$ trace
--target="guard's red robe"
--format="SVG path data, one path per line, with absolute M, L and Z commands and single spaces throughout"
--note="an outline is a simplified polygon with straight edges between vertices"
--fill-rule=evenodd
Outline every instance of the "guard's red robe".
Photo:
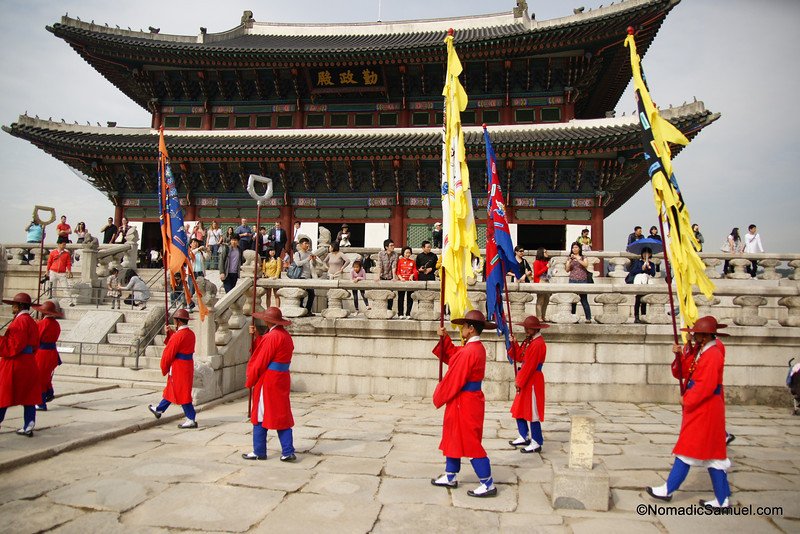
M 257 340 L 257 345 L 247 365 L 245 387 L 253 388 L 251 414 L 251 424 L 261 424 L 264 428 L 278 430 L 292 428 L 294 424 L 290 400 L 290 387 L 291 381 L 288 366 L 291 362 L 294 346 L 291 336 L 284 327 L 277 325 Z
M 59 355 L 56 348 L 43 348 L 41 344 L 49 344 L 54 345 L 57 343 L 61 330 L 60 325 L 56 319 L 52 317 L 46 316 L 41 319 L 37 323 L 40 341 L 39 339 L 40 345 L 35 355 L 35 360 L 39 370 L 40 380 L 40 392 L 45 392 L 52 388 L 52 379 L 55 369 L 60 363 Z
M 444 336 L 443 352 L 439 342 L 432 352 L 448 366 L 448 370 L 436 388 L 433 395 L 433 404 L 438 408 L 445 404 L 442 439 L 439 447 L 446 457 L 459 458 L 463 457 L 482 458 L 488 456 L 481 443 L 484 423 L 485 399 L 483 391 L 461 391 L 468 382 L 478 382 L 483 380 L 485 372 L 486 356 L 485 348 L 479 339 L 467 343 L 461 347 L 456 347 L 448 336 Z
M 0 408 L 18 405 L 29 406 L 41 403 L 40 377 L 34 354 L 38 348 L 39 340 L 39 331 L 34 320 L 27 311 L 22 311 L 13 319 L 4 335 L 0 336 Z
M 511 407 L 511 413 L 514 418 L 529 421 L 544 421 L 545 397 L 545 387 L 544 376 L 539 367 L 545 362 L 546 354 L 546 344 L 543 337 L 539 335 L 521 345 L 516 342 L 512 343 L 512 358 L 516 361 L 524 362 L 516 377 L 516 385 L 519 389 Z M 533 412 L 533 400 L 535 394 L 537 414 L 535 418 Z
M 170 330 L 167 336 L 166 345 L 163 351 L 161 361 L 162 375 L 168 375 L 166 386 L 163 393 L 163 398 L 172 403 L 182 405 L 192 403 L 192 392 L 194 372 L 193 354 L 195 347 L 195 335 L 188 326 L 180 326 L 176 332 Z M 188 355 L 191 359 L 185 359 Z
M 724 392 L 723 385 L 724 357 L 724 348 L 716 341 L 700 352 L 694 372 L 690 374 L 694 353 L 684 353 L 682 370 L 687 389 L 683 396 L 683 415 L 679 438 L 673 450 L 673 454 L 701 460 L 723 460 L 727 458 L 726 442 Z

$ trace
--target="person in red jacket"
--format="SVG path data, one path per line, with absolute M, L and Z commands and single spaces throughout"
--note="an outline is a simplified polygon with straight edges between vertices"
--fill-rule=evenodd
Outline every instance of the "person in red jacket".
M 461 337 L 467 341 L 462 347 L 455 347 L 443 326 L 437 330 L 442 340 L 432 352 L 448 366 L 448 370 L 434 391 L 433 404 L 438 408 L 446 404 L 444 416 L 442 438 L 439 447 L 446 458 L 445 473 L 438 478 L 430 480 L 432 484 L 440 487 L 457 488 L 456 476 L 460 469 L 462 457 L 469 457 L 480 482 L 479 487 L 466 493 L 473 497 L 492 497 L 498 494 L 493 482 L 490 462 L 481 442 L 484 422 L 485 398 L 481 390 L 481 382 L 484 378 L 486 359 L 486 351 L 479 337 L 483 330 L 496 328 L 495 323 L 487 322 L 482 312 L 472 309 L 462 318 L 453 319 L 452 323 L 461 326 Z
M 53 295 L 56 298 L 68 298 L 70 302 L 70 306 L 75 306 L 75 299 L 71 294 L 71 286 L 69 281 L 73 276 L 71 269 L 72 263 L 71 254 L 66 248 L 66 241 L 59 241 L 56 248 L 51 251 L 47 263 L 47 269 Z
M 512 415 L 516 420 L 520 437 L 508 443 L 515 447 L 524 446 L 519 450 L 523 453 L 541 452 L 543 443 L 541 423 L 544 419 L 545 397 L 545 384 L 542 369 L 546 356 L 546 343 L 540 333 L 541 329 L 550 327 L 546 324 L 542 324 L 536 316 L 528 316 L 523 323 L 516 323 L 525 329 L 526 337 L 521 346 L 517 341 L 513 333 L 511 334 L 512 346 L 511 354 L 515 362 L 522 362 L 522 366 L 515 379 L 517 392 L 510 411 Z M 528 422 L 530 422 L 530 434 L 528 428 Z
M 258 338 L 246 370 L 246 388 L 253 388 L 251 414 L 251 422 L 253 426 L 253 452 L 241 454 L 245 460 L 267 460 L 267 429 L 276 429 L 282 449 L 280 460 L 286 462 L 292 462 L 296 460 L 292 429 L 294 423 L 290 400 L 290 377 L 289 370 L 294 346 L 291 336 L 284 327 L 292 323 L 283 318 L 280 308 L 270 307 L 265 312 L 253 314 L 256 319 L 261 319 L 267 326 L 268 332 Z M 255 328 L 250 326 L 251 335 L 255 333 Z
M 196 412 L 192 402 L 192 392 L 194 372 L 193 354 L 195 347 L 195 334 L 188 328 L 189 314 L 186 309 L 179 309 L 174 313 L 173 318 L 176 330 L 165 327 L 167 337 L 161 360 L 161 366 L 162 374 L 168 376 L 166 386 L 163 392 L 163 399 L 157 406 L 149 405 L 149 410 L 158 419 L 172 403 L 180 404 L 187 419 L 177 427 L 184 429 L 197 428 Z
M 711 478 L 715 499 L 708 501 L 701 500 L 700 505 L 715 507 L 729 507 L 730 489 L 726 474 L 731 465 L 726 449 L 725 410 L 723 384 L 724 356 L 716 340 L 717 336 L 727 336 L 718 330 L 728 325 L 718 324 L 715 318 L 707 316 L 698 319 L 692 328 L 685 328 L 681 330 L 691 333 L 696 350 L 687 352 L 677 345 L 672 350 L 681 361 L 680 370 L 677 365 L 673 366 L 674 372 L 685 380 L 685 390 L 681 399 L 683 415 L 679 437 L 673 451 L 676 458 L 666 483 L 657 487 L 647 487 L 646 491 L 656 499 L 669 501 L 685 479 L 691 466 L 707 467 Z
M 9 300 L 5 299 L 1 302 L 11 305 L 14 318 L 9 325 L 5 334 L 0 337 L 0 424 L 4 419 L 7 408 L 11 406 L 23 405 L 24 426 L 17 430 L 17 434 L 32 437 L 35 425 L 36 405 L 40 399 L 40 384 L 39 373 L 34 356 L 39 346 L 39 331 L 34 320 L 30 315 L 31 297 L 26 293 L 19 293 Z
M 57 319 L 65 317 L 56 301 L 48 300 L 44 304 L 31 306 L 43 316 L 37 323 L 40 341 L 38 349 L 35 354 L 35 359 L 40 375 L 41 403 L 36 405 L 36 410 L 47 411 L 47 402 L 54 398 L 54 392 L 52 380 L 56 367 L 62 363 L 58 353 L 56 344 L 59 338 L 61 329 Z
M 406 246 L 402 250 L 401 257 L 397 260 L 396 276 L 398 280 L 410 282 L 418 279 L 418 271 L 415 261 L 411 259 L 412 249 Z M 412 295 L 412 291 L 398 291 L 398 317 L 405 317 L 410 318 L 413 305 Z

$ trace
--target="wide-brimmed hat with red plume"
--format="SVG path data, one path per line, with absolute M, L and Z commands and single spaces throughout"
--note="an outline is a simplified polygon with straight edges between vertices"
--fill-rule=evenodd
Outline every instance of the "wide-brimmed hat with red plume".
M 692 327 L 681 328 L 681 331 L 693 333 L 699 333 L 712 334 L 718 336 L 729 336 L 729 334 L 720 332 L 718 330 L 726 327 L 729 325 L 718 323 L 717 320 L 712 316 L 705 316 L 698 319 Z
M 260 319 L 267 323 L 284 326 L 292 324 L 291 322 L 283 317 L 281 309 L 273 306 L 268 308 L 263 312 L 258 312 L 253 314 L 253 318 Z
M 463 318 L 458 318 L 451 321 L 454 324 L 460 325 L 465 323 L 472 324 L 482 324 L 485 330 L 498 327 L 495 323 L 487 321 L 485 315 L 478 310 L 469 310 Z
M 39 305 L 33 305 L 32 308 L 44 315 L 49 316 L 55 318 L 64 318 L 64 315 L 59 305 L 55 302 L 51 300 L 46 300 L 43 304 Z
M 14 303 L 31 305 L 32 300 L 29 294 L 22 292 L 16 294 L 13 298 L 9 299 L 3 299 L 2 302 L 6 304 L 14 304 Z
M 538 329 L 549 328 L 550 325 L 541 322 L 537 317 L 532 315 L 527 317 L 524 321 L 520 323 L 515 323 L 518 325 L 523 327 L 527 329 Z
M 183 320 L 188 322 L 190 318 L 189 313 L 186 309 L 183 308 L 177 309 L 173 315 L 173 319 L 178 319 Z

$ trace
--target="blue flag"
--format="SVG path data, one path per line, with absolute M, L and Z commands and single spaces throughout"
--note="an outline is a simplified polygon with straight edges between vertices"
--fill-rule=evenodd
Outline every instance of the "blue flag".
M 496 167 L 496 159 L 487 130 L 484 127 L 484 137 L 486 148 L 487 173 L 489 177 L 488 186 L 486 248 L 486 294 L 487 316 L 490 321 L 496 322 L 498 334 L 505 336 L 506 350 L 510 349 L 509 327 L 505 316 L 503 304 L 503 292 L 505 288 L 507 272 L 512 272 L 520 278 L 519 264 L 516 259 L 510 235 L 502 193 Z

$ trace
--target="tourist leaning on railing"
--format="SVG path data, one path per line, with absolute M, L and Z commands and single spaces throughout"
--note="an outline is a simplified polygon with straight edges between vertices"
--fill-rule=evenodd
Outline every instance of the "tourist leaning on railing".
M 282 262 L 276 255 L 276 250 L 272 248 L 267 251 L 268 256 L 266 260 L 262 262 L 262 273 L 265 278 L 274 280 L 281 278 L 282 266 Z M 277 293 L 277 288 L 266 287 L 266 301 L 267 307 L 273 306 L 272 299 L 273 293 L 275 298 L 275 304 L 273 305 L 280 307 L 280 298 Z
M 396 275 L 399 280 L 407 282 L 416 280 L 419 276 L 415 262 L 411 259 L 412 251 L 410 247 L 407 246 L 402 248 L 402 257 L 398 259 L 396 271 Z M 412 295 L 412 291 L 398 291 L 398 316 L 410 318 L 413 305 Z
M 533 266 L 533 282 L 538 283 L 547 282 L 549 279 L 548 274 L 550 257 L 547 251 L 544 247 L 540 247 L 537 251 Z M 536 302 L 536 315 L 543 321 L 545 320 L 547 307 L 549 303 L 550 297 L 550 293 L 537 293 Z
M 590 283 L 590 276 L 588 271 L 589 263 L 583 256 L 581 246 L 577 243 L 571 244 L 571 253 L 566 264 L 566 269 L 569 273 L 569 284 L 585 284 Z M 586 322 L 591 322 L 591 311 L 586 293 L 580 293 L 579 298 L 584 311 Z M 571 312 L 575 314 L 577 307 L 573 303 Z

